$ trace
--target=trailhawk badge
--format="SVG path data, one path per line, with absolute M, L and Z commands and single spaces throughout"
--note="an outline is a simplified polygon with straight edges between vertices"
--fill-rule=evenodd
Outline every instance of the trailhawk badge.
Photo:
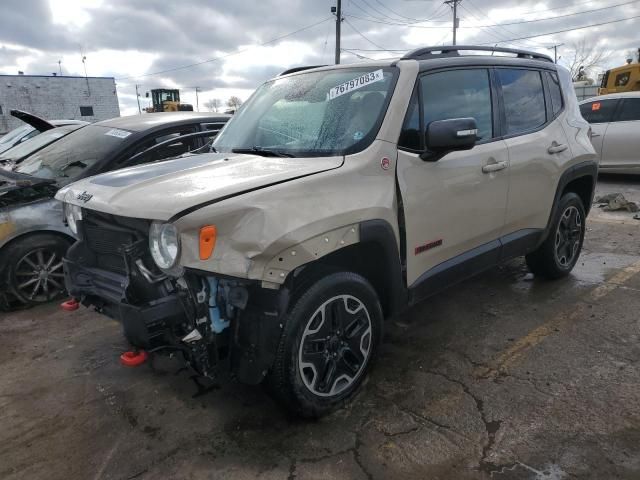
M 87 193 L 85 190 L 83 193 L 79 194 L 76 198 L 81 201 L 85 203 L 87 203 L 93 196 L 94 195 Z

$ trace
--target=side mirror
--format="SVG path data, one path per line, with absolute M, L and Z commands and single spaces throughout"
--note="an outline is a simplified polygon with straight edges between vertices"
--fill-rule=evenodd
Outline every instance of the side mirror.
M 424 160 L 429 161 L 435 161 L 439 160 L 447 154 L 453 151 L 469 150 L 474 147 L 478 139 L 477 135 L 478 131 L 475 118 L 457 118 L 452 119 L 433 121 L 427 127 L 425 134 L 425 139 L 426 151 L 419 156 Z

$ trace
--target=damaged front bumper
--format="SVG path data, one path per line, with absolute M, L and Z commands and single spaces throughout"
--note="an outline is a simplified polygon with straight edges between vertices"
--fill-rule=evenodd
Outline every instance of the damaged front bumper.
M 287 306 L 288 292 L 286 288 L 275 290 L 263 289 L 258 282 L 219 277 L 204 272 L 187 270 L 179 277 L 170 277 L 157 270 L 140 244 L 147 241 L 134 234 L 122 236 L 131 243 L 118 246 L 119 261 L 104 259 L 99 244 L 92 245 L 85 225 L 80 225 L 80 240 L 70 248 L 64 261 L 66 286 L 70 294 L 86 306 L 92 306 L 99 312 L 117 320 L 122 324 L 123 332 L 133 347 L 151 352 L 181 352 L 187 365 L 203 376 L 215 378 L 226 371 L 243 383 L 259 384 L 268 373 L 274 361 L 283 326 L 282 318 Z

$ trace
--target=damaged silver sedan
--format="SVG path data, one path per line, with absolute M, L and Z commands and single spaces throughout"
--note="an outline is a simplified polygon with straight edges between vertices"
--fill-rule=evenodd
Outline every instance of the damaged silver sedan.
M 209 141 L 228 120 L 229 116 L 180 112 L 117 118 L 87 126 L 62 138 L 27 158 L 10 171 L 0 170 L 0 308 L 6 308 L 44 303 L 62 295 L 65 291 L 62 258 L 73 241 L 72 229 L 65 222 L 61 203 L 53 198 L 60 188 L 75 180 L 109 170 L 176 157 L 196 150 L 209 148 Z

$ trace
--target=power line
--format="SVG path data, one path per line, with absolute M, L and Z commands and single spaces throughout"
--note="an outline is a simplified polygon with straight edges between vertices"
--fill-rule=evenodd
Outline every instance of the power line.
M 368 42 L 378 48 L 384 50 L 384 47 L 381 46 L 376 43 L 367 37 L 357 29 L 352 24 L 348 19 L 345 19 L 345 21 L 350 27 L 353 30 L 361 37 Z
M 428 21 L 432 18 L 434 13 L 440 8 L 440 4 L 426 17 L 428 18 L 421 19 L 407 16 L 399 13 L 387 6 L 379 0 L 373 0 L 377 3 L 395 15 L 402 18 L 406 20 L 410 20 L 409 24 L 410 23 L 419 23 Z M 373 8 L 366 0 L 360 0 L 362 1 Z M 386 16 L 389 18 L 397 21 L 397 19 L 392 18 L 394 17 Z M 375 9 L 373 10 L 380 11 Z
M 499 27 L 532 23 L 543 21 L 552 20 L 574 16 L 583 14 L 596 12 L 610 9 L 611 8 L 619 7 L 631 4 L 638 3 L 640 0 L 632 0 L 627 2 L 600 8 L 578 12 L 539 19 L 526 20 L 522 21 L 489 25 L 480 26 L 472 27 L 463 27 L 466 28 L 480 28 Z
M 629 17 L 605 22 L 601 22 L 594 24 L 577 27 L 570 28 L 543 33 L 534 35 L 524 36 L 518 38 L 508 39 L 503 42 L 512 42 L 520 40 L 523 40 L 564 33 L 598 27 L 601 26 L 618 23 L 640 18 L 640 15 L 636 15 Z M 351 50 L 374 52 L 372 51 L 396 51 L 394 50 L 377 50 L 355 49 Z M 480 43 L 477 45 L 491 45 L 495 42 L 486 42 L 484 43 Z M 408 51 L 409 49 L 403 50 Z
M 119 81 L 152 76 L 177 71 L 221 60 L 232 56 L 241 54 L 251 50 L 257 47 L 268 45 L 301 32 L 312 28 L 323 23 L 333 19 L 333 17 L 331 16 L 320 21 L 283 35 L 244 49 L 226 54 L 210 59 L 190 64 L 180 66 L 160 71 L 125 77 L 116 78 L 116 81 Z
M 585 0 L 587 1 L 571 4 L 573 5 L 566 5 L 557 7 L 547 8 L 543 11 L 531 11 L 517 14 L 520 15 L 527 15 L 543 13 L 548 11 L 557 10 L 576 7 L 577 6 L 585 4 L 590 3 L 598 2 L 600 0 Z
M 432 21 L 433 18 L 436 18 L 435 15 L 442 6 L 442 3 L 435 9 L 432 12 L 427 18 L 423 19 L 410 19 L 413 20 L 409 22 L 396 19 L 386 15 L 382 18 L 371 14 L 371 13 L 361 6 L 354 0 L 351 0 L 350 4 L 355 7 L 366 15 L 367 15 L 367 20 L 385 24 L 394 25 L 409 25 L 426 22 Z M 356 17 L 358 18 L 362 18 L 364 17 Z
M 506 40 L 504 41 L 509 42 L 528 39 L 557 34 L 597 27 L 626 21 L 638 18 L 640 18 L 640 15 L 632 16 L 631 17 L 593 24 L 580 27 L 576 27 L 550 32 L 528 36 L 525 36 L 517 38 Z M 478 45 L 489 45 L 493 42 L 487 43 L 482 43 Z
M 578 15 L 606 10 L 612 8 L 619 7 L 640 2 L 640 0 L 632 0 L 627 2 L 600 8 L 551 17 L 529 20 L 485 25 L 469 26 L 461 26 L 457 28 L 469 29 L 502 27 L 525 24 L 554 20 L 561 18 L 565 18 Z M 433 29 L 438 29 L 449 28 L 449 26 L 433 26 L 417 25 L 398 23 L 382 22 L 353 15 L 347 15 L 351 17 L 372 22 L 383 23 L 390 25 L 404 26 L 410 28 Z
M 390 19 L 394 21 L 398 21 L 398 20 L 386 14 L 372 5 L 366 0 L 359 0 L 361 1 L 367 6 L 375 12 L 381 15 L 385 18 L 386 18 Z M 354 0 L 350 1 L 354 2 Z
M 506 43 L 505 41 L 506 35 L 497 31 L 500 29 L 505 31 L 508 35 L 517 36 L 518 34 L 509 29 L 505 27 L 491 27 L 492 30 L 498 32 L 498 34 L 490 34 L 495 38 L 499 39 L 499 43 Z M 468 5 L 471 7 L 482 16 L 490 20 L 490 18 L 484 13 L 474 4 L 472 0 L 467 0 Z M 519 42 L 514 44 L 519 44 L 523 45 L 527 48 L 532 48 L 532 45 L 535 45 L 535 48 L 539 48 L 543 46 L 534 41 L 529 41 L 531 42 L 522 43 Z M 472 15 L 476 19 L 481 22 L 481 18 L 477 17 L 467 9 L 465 5 L 461 6 Z M 501 39 L 498 35 L 504 35 L 504 38 Z M 531 45 L 526 45 L 528 43 Z M 489 33 L 488 31 L 485 33 Z
M 449 29 L 451 25 L 434 26 L 430 26 L 416 25 L 408 23 L 395 23 L 377 20 L 351 14 L 345 14 L 345 17 L 356 18 L 361 20 L 365 20 L 370 22 L 388 25 L 397 26 L 402 26 L 410 28 L 438 29 Z M 450 21 L 442 21 L 442 23 L 450 24 Z M 429 20 L 430 22 L 435 23 L 433 20 Z

